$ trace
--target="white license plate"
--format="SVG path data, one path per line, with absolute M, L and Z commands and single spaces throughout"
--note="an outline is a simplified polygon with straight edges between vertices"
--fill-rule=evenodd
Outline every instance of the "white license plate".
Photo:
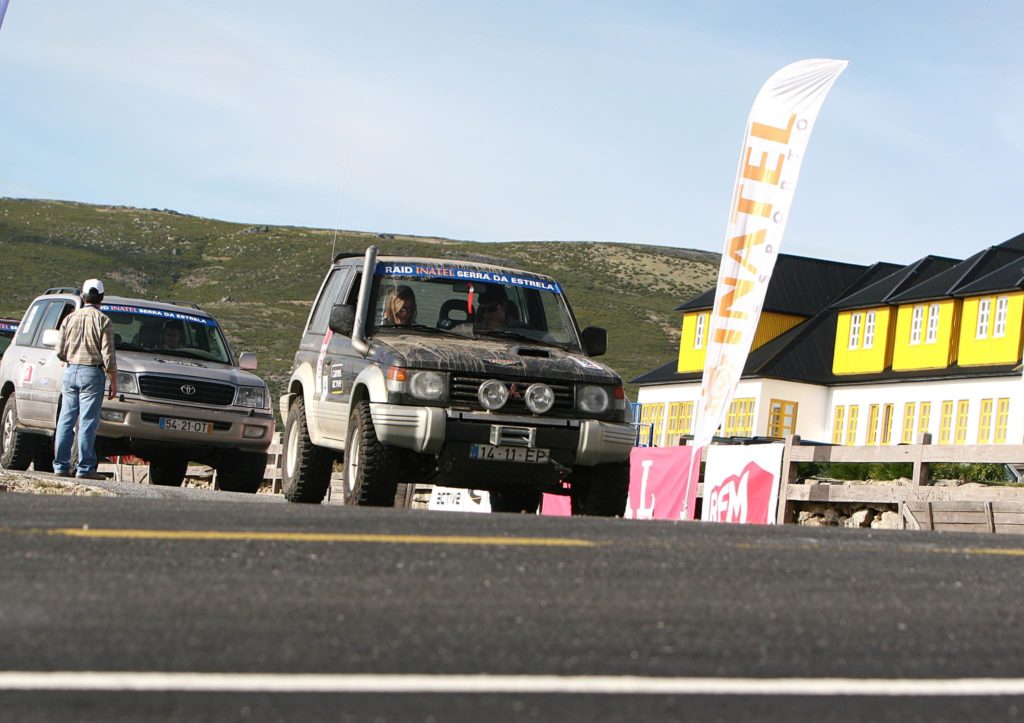
M 509 446 L 498 446 L 478 444 L 470 444 L 470 458 L 476 460 L 509 462 L 530 463 L 546 463 L 549 459 L 549 449 L 544 449 Z
M 161 417 L 159 421 L 160 427 L 164 430 L 189 432 L 207 434 L 212 431 L 212 423 L 195 420 L 172 418 Z

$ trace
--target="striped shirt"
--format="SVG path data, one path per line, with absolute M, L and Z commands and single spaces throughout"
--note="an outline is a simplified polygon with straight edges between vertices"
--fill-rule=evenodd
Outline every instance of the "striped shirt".
M 88 304 L 66 317 L 61 326 L 61 337 L 56 349 L 59 358 L 70 364 L 101 366 L 108 372 L 116 372 L 114 333 L 110 319 L 96 307 Z

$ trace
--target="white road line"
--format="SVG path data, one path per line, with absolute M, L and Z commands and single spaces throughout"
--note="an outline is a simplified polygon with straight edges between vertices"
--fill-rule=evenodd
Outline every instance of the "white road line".
M 516 675 L 417 675 L 236 673 L 56 671 L 52 672 L 0 671 L 0 691 L 27 690 L 218 692 L 313 693 L 556 694 L 681 695 L 812 696 L 897 696 L 914 697 L 1003 696 L 1024 695 L 1024 678 L 884 679 L 840 678 L 741 678 Z

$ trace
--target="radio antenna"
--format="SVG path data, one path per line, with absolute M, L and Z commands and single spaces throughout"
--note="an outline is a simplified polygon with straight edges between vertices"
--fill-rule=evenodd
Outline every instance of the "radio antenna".
M 345 179 L 347 171 L 349 157 L 349 153 L 351 146 L 351 140 L 350 137 L 346 145 L 345 155 L 341 172 L 341 181 L 339 191 L 339 197 L 334 228 L 334 233 L 332 241 L 331 262 L 333 263 L 335 257 L 336 247 L 336 243 L 340 227 L 340 216 L 341 216 L 345 185 Z

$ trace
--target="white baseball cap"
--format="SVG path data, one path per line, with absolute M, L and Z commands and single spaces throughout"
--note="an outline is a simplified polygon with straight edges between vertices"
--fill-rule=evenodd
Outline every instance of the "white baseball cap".
M 86 294 L 93 290 L 99 294 L 104 294 L 104 284 L 98 279 L 93 278 L 85 281 L 83 285 L 83 289 L 82 293 Z

